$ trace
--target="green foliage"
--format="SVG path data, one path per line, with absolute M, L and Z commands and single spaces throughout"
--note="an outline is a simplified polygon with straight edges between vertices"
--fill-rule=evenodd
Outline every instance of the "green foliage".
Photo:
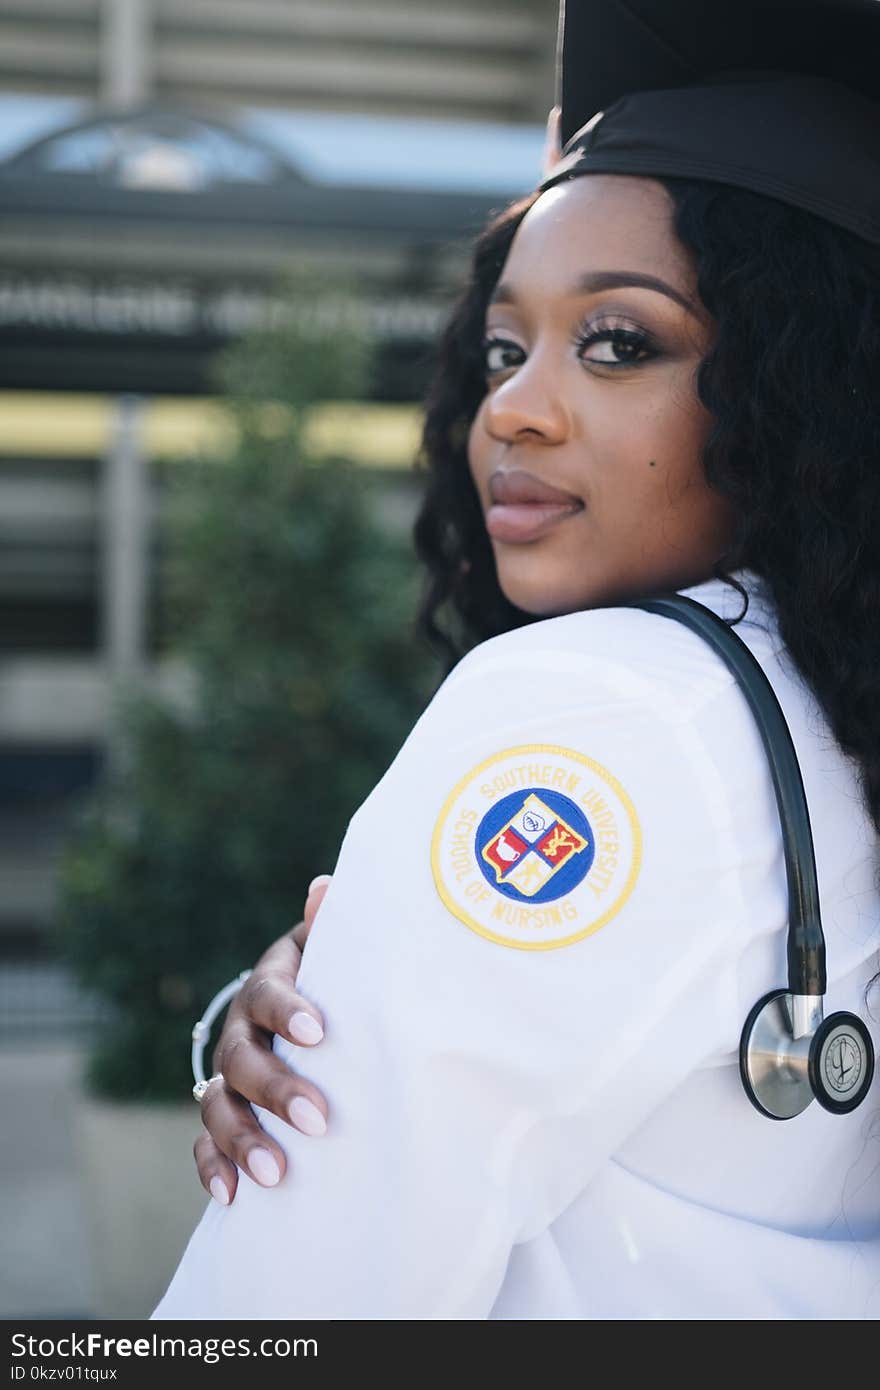
M 224 364 L 225 387 L 239 443 L 227 457 L 174 468 L 170 534 L 174 640 L 193 676 L 194 696 L 186 707 L 142 694 L 124 706 L 125 768 L 104 784 L 83 809 L 64 859 L 59 920 L 60 948 L 84 984 L 114 1006 L 92 1056 L 91 1081 L 105 1095 L 186 1098 L 191 1081 L 188 1062 L 191 1025 L 211 995 L 299 917 L 306 888 L 315 873 L 332 870 L 348 819 L 384 771 L 421 709 L 437 676 L 413 632 L 416 578 L 414 557 L 376 519 L 376 484 L 345 460 L 315 462 L 301 443 L 310 404 L 354 394 L 367 360 L 367 347 L 351 323 L 326 333 L 282 324 L 235 347 Z

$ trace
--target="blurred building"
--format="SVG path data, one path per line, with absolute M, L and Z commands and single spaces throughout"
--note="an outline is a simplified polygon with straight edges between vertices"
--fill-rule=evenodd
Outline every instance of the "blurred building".
M 439 6 L 429 0 L 2 0 L 0 7 L 0 85 L 5 90 L 45 93 L 129 105 L 155 99 L 172 104 L 207 99 L 213 102 L 432 117 L 544 123 L 551 87 L 557 5 L 546 0 L 486 0 L 480 5 L 454 0 Z
M 57 858 L 72 800 L 94 781 L 111 743 L 114 693 L 130 679 L 174 686 L 182 674 L 161 658 L 155 627 L 164 459 L 209 446 L 219 427 L 211 398 L 211 360 L 218 347 L 274 311 L 280 278 L 293 263 L 350 286 L 380 343 L 369 401 L 327 411 L 327 447 L 352 449 L 367 465 L 388 469 L 390 499 L 407 511 L 405 476 L 430 349 L 463 265 L 463 247 L 492 211 L 534 185 L 552 82 L 556 0 L 491 0 L 485 5 L 389 0 L 0 0 L 0 1031 L 68 1026 L 89 1011 L 52 962 L 47 946 Z

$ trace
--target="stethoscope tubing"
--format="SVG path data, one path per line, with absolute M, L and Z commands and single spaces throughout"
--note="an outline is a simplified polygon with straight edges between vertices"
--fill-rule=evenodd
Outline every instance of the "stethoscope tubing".
M 728 667 L 749 705 L 764 747 L 772 777 L 782 833 L 789 902 L 789 922 L 787 948 L 789 992 L 796 996 L 824 996 L 827 982 L 824 933 L 821 924 L 818 883 L 810 817 L 800 767 L 787 721 L 767 676 L 746 643 L 723 619 L 701 604 L 680 594 L 645 599 L 630 605 L 680 622 L 705 640 Z

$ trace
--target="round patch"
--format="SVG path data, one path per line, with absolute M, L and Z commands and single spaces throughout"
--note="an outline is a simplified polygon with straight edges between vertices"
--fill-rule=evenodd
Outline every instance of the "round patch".
M 641 836 L 636 810 L 622 786 L 604 767 L 578 752 L 553 745 L 529 745 L 502 751 L 477 766 L 461 780 L 447 800 L 437 822 L 432 840 L 432 866 L 436 886 L 445 905 L 464 924 L 493 942 L 524 949 L 551 949 L 571 944 L 598 930 L 620 910 L 635 885 L 641 858 Z

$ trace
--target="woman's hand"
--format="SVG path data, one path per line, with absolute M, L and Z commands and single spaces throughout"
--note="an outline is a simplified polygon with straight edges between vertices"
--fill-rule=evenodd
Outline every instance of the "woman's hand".
M 314 1047 L 324 1035 L 320 1012 L 297 992 L 294 986 L 308 935 L 330 882 L 330 875 L 321 875 L 311 883 L 301 924 L 272 944 L 258 960 L 251 975 L 231 1003 L 213 1058 L 213 1070 L 222 1077 L 209 1086 L 201 1103 L 204 1130 L 194 1144 L 194 1154 L 201 1184 L 223 1206 L 235 1199 L 239 1168 L 263 1186 L 274 1186 L 286 1170 L 284 1152 L 258 1124 L 248 1101 L 267 1109 L 308 1135 L 317 1136 L 325 1132 L 328 1106 L 317 1088 L 295 1074 L 272 1051 L 272 1037 L 276 1033 L 299 1046 Z

